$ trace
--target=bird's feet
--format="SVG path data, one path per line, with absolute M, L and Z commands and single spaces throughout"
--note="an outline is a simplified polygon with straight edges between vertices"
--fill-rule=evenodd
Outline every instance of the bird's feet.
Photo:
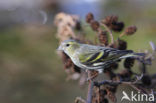
M 87 73 L 88 71 L 88 76 L 87 81 L 90 81 L 91 79 L 91 81 L 98 76 L 99 73 L 96 71 L 89 71 L 88 69 Z

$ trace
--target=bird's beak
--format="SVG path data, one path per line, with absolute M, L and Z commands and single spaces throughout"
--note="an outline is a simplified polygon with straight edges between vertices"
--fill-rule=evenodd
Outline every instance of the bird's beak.
M 57 49 L 58 51 L 62 51 L 63 50 L 61 44 Z

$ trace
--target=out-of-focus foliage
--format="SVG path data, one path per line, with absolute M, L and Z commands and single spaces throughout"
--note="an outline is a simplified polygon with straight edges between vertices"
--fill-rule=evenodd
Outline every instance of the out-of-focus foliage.
M 34 10 L 27 7 L 29 10 L 21 9 L 21 7 L 15 9 L 3 10 L 5 9 L 0 9 L 0 66 L 0 102 L 5 103 L 43 103 L 73 103 L 75 97 L 79 95 L 85 96 L 84 92 L 85 88 L 80 89 L 76 83 L 72 81 L 66 82 L 66 76 L 63 70 L 63 66 L 60 59 L 56 54 L 56 49 L 58 45 L 58 41 L 55 37 L 56 32 L 56 28 L 51 25 L 53 20 L 53 15 L 58 11 L 64 11 L 80 15 L 82 11 L 83 11 L 83 15 L 88 13 L 92 10 L 96 9 L 93 13 L 99 10 L 95 18 L 102 18 L 107 15 L 111 14 L 115 14 L 119 16 L 121 20 L 125 21 L 127 26 L 134 24 L 136 25 L 138 29 L 135 35 L 128 37 L 122 37 L 128 41 L 128 48 L 132 49 L 136 51 L 139 49 L 143 50 L 150 49 L 149 41 L 156 43 L 156 19 L 156 9 L 154 0 L 144 1 L 139 0 L 135 1 L 128 0 L 126 1 L 120 0 L 115 1 L 111 0 L 108 0 L 95 6 L 88 6 L 88 10 L 86 5 L 93 5 L 95 2 L 75 3 L 73 4 L 77 6 L 72 6 L 72 2 L 63 3 L 59 2 L 55 3 L 55 5 L 42 6 L 42 9 L 47 13 L 48 19 L 46 24 L 42 24 L 42 16 L 36 19 L 35 20 L 34 13 L 29 11 L 30 10 Z M 90 39 L 93 39 L 93 33 L 90 27 L 86 26 L 82 28 L 87 34 Z M 156 72 L 154 68 L 156 65 L 155 61 L 153 61 L 153 65 L 147 69 L 152 73 Z M 14 10 L 22 10 L 15 15 L 14 14 Z M 35 10 L 40 10 L 40 8 L 35 8 Z M 37 11 L 34 12 L 38 15 Z M 55 6 L 57 8 L 51 8 Z M 29 17 L 27 13 L 30 13 Z M 84 18 L 84 16 L 80 17 L 80 18 Z M 85 13 L 83 10 L 85 8 Z M 121 95 L 120 93 L 116 95 Z
M 76 88 L 73 83 L 66 83 L 65 80 L 65 76 L 62 70 L 61 62 L 58 62 L 59 60 L 58 56 L 56 55 L 57 41 L 55 38 L 55 30 L 51 29 L 52 27 L 43 26 L 37 25 L 29 25 L 25 26 L 7 29 L 8 31 L 5 30 L 1 32 L 0 39 L 0 69 L 0 85 L 1 83 L 0 90 L 1 100 L 5 103 L 14 103 L 18 102 L 27 103 L 44 103 L 42 102 L 50 103 L 51 101 L 60 102 L 62 101 L 59 98 L 65 99 L 71 97 L 70 93 L 67 96 L 66 92 L 70 90 L 68 87 L 72 86 L 75 92 L 79 92 Z M 74 99 L 74 94 L 73 97 Z

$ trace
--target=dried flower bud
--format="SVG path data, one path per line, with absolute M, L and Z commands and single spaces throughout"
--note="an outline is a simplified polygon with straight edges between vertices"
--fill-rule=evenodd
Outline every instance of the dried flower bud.
M 112 64 L 111 65 L 112 70 L 113 69 L 117 69 L 118 67 L 118 63 L 114 63 Z
M 118 39 L 118 49 L 121 50 L 126 50 L 127 48 L 127 42 L 123 40 Z
M 151 85 L 151 79 L 149 75 L 144 75 L 141 80 L 143 84 L 147 86 Z
M 131 75 L 132 75 L 132 71 L 128 70 L 129 69 L 124 69 L 124 70 L 119 73 L 119 74 L 123 81 L 129 79 L 130 79 Z
M 63 52 L 62 51 L 62 56 L 63 62 L 66 62 L 67 59 L 69 59 L 69 56 Z
M 73 63 L 71 60 L 72 59 L 67 59 L 65 63 L 64 64 L 64 68 L 67 69 L 71 67 L 72 67 Z
M 92 21 L 91 22 L 91 26 L 94 31 L 98 31 L 98 29 L 100 26 L 99 22 L 94 20 Z
M 122 31 L 124 27 L 124 23 L 122 22 L 118 22 L 113 24 L 110 26 L 110 30 L 111 29 L 116 32 L 118 32 Z
M 118 17 L 116 16 L 112 16 L 114 15 L 110 16 L 107 16 L 103 21 L 102 19 L 102 23 L 107 24 L 105 25 L 110 26 L 112 24 L 116 23 L 118 21 Z
M 116 98 L 115 93 L 110 90 L 110 92 L 109 90 L 107 95 L 110 100 L 115 103 L 116 102 Z
M 124 62 L 124 67 L 128 69 L 130 69 L 134 64 L 135 59 L 130 57 L 128 58 L 126 58 Z
M 118 67 L 118 63 L 115 62 L 115 63 L 110 64 L 109 66 L 105 67 L 104 72 L 104 73 L 108 72 L 107 73 L 109 72 L 110 77 L 114 78 L 116 75 L 111 71 L 117 69 Z
M 108 99 L 104 98 L 100 103 L 109 103 Z
M 108 36 L 106 31 L 103 31 L 99 33 L 99 39 L 100 43 L 106 45 L 107 47 L 108 43 Z
M 73 68 L 75 72 L 81 73 L 81 68 L 77 67 L 79 66 L 73 65 Z
M 116 43 L 111 44 L 109 47 L 114 48 L 116 48 L 117 50 L 118 47 Z
M 75 29 L 77 30 L 81 30 L 82 28 L 81 29 L 81 24 L 79 20 L 76 24 Z
M 116 76 L 116 74 L 114 72 L 110 71 L 109 74 L 110 79 L 113 80 Z
M 107 95 L 107 90 L 102 90 L 103 94 L 103 95 Z
M 110 92 L 115 93 L 117 89 L 117 86 L 114 85 L 114 86 L 107 87 L 107 88 Z
M 100 103 L 102 103 L 105 98 L 105 95 L 107 95 L 107 91 L 102 89 L 99 90 Z
M 93 20 L 94 20 L 94 15 L 92 13 L 88 13 L 86 16 L 86 22 L 89 23 Z
M 73 63 L 69 57 L 70 56 L 66 55 L 63 51 L 62 53 L 62 59 L 64 64 L 64 68 L 67 69 L 71 67 L 72 67 Z
M 127 35 L 131 35 L 135 33 L 137 29 L 136 26 L 130 26 L 126 28 L 125 31 L 126 36 Z
M 103 21 L 102 19 L 102 23 L 103 23 L 107 26 L 112 30 L 116 32 L 118 32 L 122 31 L 124 27 L 124 23 L 122 22 L 118 22 L 118 17 L 116 16 L 107 16 Z

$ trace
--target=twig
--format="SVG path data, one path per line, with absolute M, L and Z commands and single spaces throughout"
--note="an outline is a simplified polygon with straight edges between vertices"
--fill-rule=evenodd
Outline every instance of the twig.
M 133 82 L 117 81 L 107 80 L 105 80 L 99 83 L 97 82 L 94 82 L 94 85 L 99 87 L 99 86 L 107 84 L 112 85 L 114 85 L 125 84 L 130 86 L 136 90 L 144 93 L 148 94 L 146 91 L 141 88 L 139 88 L 135 85 L 139 84 L 137 81 L 137 80 Z
M 98 91 L 97 95 L 98 99 L 97 98 L 97 103 L 100 103 L 100 88 L 98 88 L 97 91 Z
M 131 82 L 127 82 L 117 81 L 108 80 L 104 80 L 104 81 L 97 83 L 99 82 L 94 82 L 95 87 L 96 86 L 99 86 L 107 84 L 113 85 L 124 84 L 131 84 Z
M 149 43 L 152 49 L 151 57 L 152 56 L 151 58 L 154 59 L 153 57 L 155 57 L 156 53 L 156 46 L 151 40 Z
M 151 40 L 149 43 L 153 51 L 156 51 L 156 46 L 155 45 Z
M 75 102 L 75 103 L 79 103 L 79 101 L 82 103 L 86 103 L 86 101 L 80 97 L 76 97 Z
M 94 84 L 91 80 L 89 81 L 88 90 L 87 103 L 91 103 L 92 99 L 92 93 L 93 87 L 94 85 L 92 84 Z
M 125 36 L 125 32 L 122 32 L 119 36 L 121 38 L 124 34 Z
M 105 24 L 101 23 L 100 22 L 101 25 L 105 27 L 105 28 L 109 33 L 111 40 L 111 44 L 115 43 L 114 42 L 114 38 L 112 32 Z
M 130 84 L 130 86 L 136 90 L 145 94 L 148 94 L 143 88 L 139 87 L 135 86 L 137 85 Z
M 143 74 L 147 73 L 146 72 L 146 67 L 145 63 L 142 63 L 142 68 L 141 69 Z
M 87 101 L 87 103 L 91 103 L 92 99 L 92 92 L 94 84 L 92 80 L 90 79 L 89 81 L 88 88 Z M 88 71 L 88 77 L 89 79 L 91 75 L 91 71 Z
M 91 103 L 96 101 L 98 103 L 104 100 L 107 101 L 110 99 L 116 102 L 116 95 L 115 97 L 116 90 L 118 87 L 118 85 L 122 85 L 123 84 L 128 85 L 136 90 L 146 94 L 149 94 L 149 89 L 154 89 L 156 82 L 156 74 L 152 75 L 149 75 L 147 69 L 147 64 L 151 64 L 151 62 L 156 54 L 156 45 L 152 42 L 150 42 L 151 47 L 153 51 L 153 52 L 149 54 L 142 57 L 140 56 L 136 57 L 135 59 L 139 61 L 140 64 L 141 74 L 140 73 L 138 74 L 131 71 L 131 68 L 128 68 L 129 71 L 127 72 L 121 72 L 121 75 L 119 72 L 119 75 L 112 70 L 119 67 L 118 66 L 118 65 L 114 67 L 115 66 L 110 66 L 109 69 L 111 69 L 108 73 L 111 79 L 112 80 L 105 80 L 101 82 L 98 82 L 96 79 L 95 82 L 91 80 L 97 76 L 98 75 L 91 75 L 91 71 L 88 70 L 88 90 L 87 97 L 85 100 L 80 97 L 76 97 L 75 102 L 76 103 L 80 103 L 78 102 L 85 103 Z M 76 20 L 72 15 L 65 14 L 61 14 L 61 16 L 59 16 L 56 19 L 58 29 L 58 33 L 57 37 L 59 37 L 60 41 L 60 42 L 64 40 L 68 39 L 71 37 L 74 39 L 83 40 L 81 41 L 86 41 L 86 43 L 91 44 L 85 37 L 86 36 L 76 36 L 74 30 L 75 26 L 77 22 L 77 18 Z M 100 41 L 101 38 L 103 38 L 99 36 L 104 33 L 101 32 L 108 32 L 109 34 L 109 38 L 106 37 L 104 38 L 107 43 L 108 43 L 108 39 L 110 38 L 110 44 L 105 46 L 112 47 L 111 43 L 112 44 L 113 44 L 114 49 L 118 42 L 114 41 L 114 37 L 113 36 L 112 31 L 117 31 L 114 29 L 110 29 L 106 24 L 102 23 L 103 22 L 98 22 L 98 25 L 96 25 L 96 31 L 92 26 L 93 25 L 84 25 L 87 26 L 91 26 L 93 30 L 94 31 L 96 32 L 95 42 L 94 45 L 100 45 L 105 44 Z M 106 22 L 109 24 L 115 25 L 113 23 L 119 23 L 118 21 L 118 17 L 116 16 L 108 16 L 108 17 L 104 19 L 108 21 Z M 134 33 L 136 31 L 136 27 L 134 27 L 134 30 L 130 30 L 122 32 L 119 36 L 120 37 Z M 67 72 L 69 76 L 72 75 L 70 71 L 73 70 L 75 70 L 75 68 L 70 66 L 68 67 L 65 64 L 66 71 L 68 70 L 68 72 Z M 83 85 L 86 79 L 85 73 L 82 77 L 81 75 L 80 84 L 81 85 Z M 143 80 L 143 75 L 140 75 L 142 74 L 146 74 L 147 75 L 151 78 L 146 78 L 146 76 Z M 96 22 L 96 21 L 93 16 L 91 13 L 91 19 Z M 104 28 L 104 30 L 101 30 L 103 29 L 99 27 L 99 23 L 100 23 L 100 26 Z M 156 92 L 151 91 L 155 96 L 156 94 Z M 114 26 L 120 28 L 120 25 L 116 25 Z M 65 57 L 65 61 L 70 58 Z M 122 47 L 122 43 L 118 45 Z M 138 77 L 134 80 L 134 76 Z M 62 21 L 61 19 L 62 22 L 60 22 L 60 17 L 61 17 Z M 97 42 L 97 39 L 99 39 L 99 42 Z M 149 79 L 151 83 L 148 83 Z M 68 63 L 66 62 L 64 62 L 64 64 Z M 132 29 L 132 27 L 128 28 L 131 29 Z M 125 63 L 124 66 L 126 68 Z M 94 88 L 94 86 L 96 87 L 98 88 Z M 108 85 L 108 88 L 105 88 L 107 87 Z M 74 21 L 74 25 L 73 23 Z

